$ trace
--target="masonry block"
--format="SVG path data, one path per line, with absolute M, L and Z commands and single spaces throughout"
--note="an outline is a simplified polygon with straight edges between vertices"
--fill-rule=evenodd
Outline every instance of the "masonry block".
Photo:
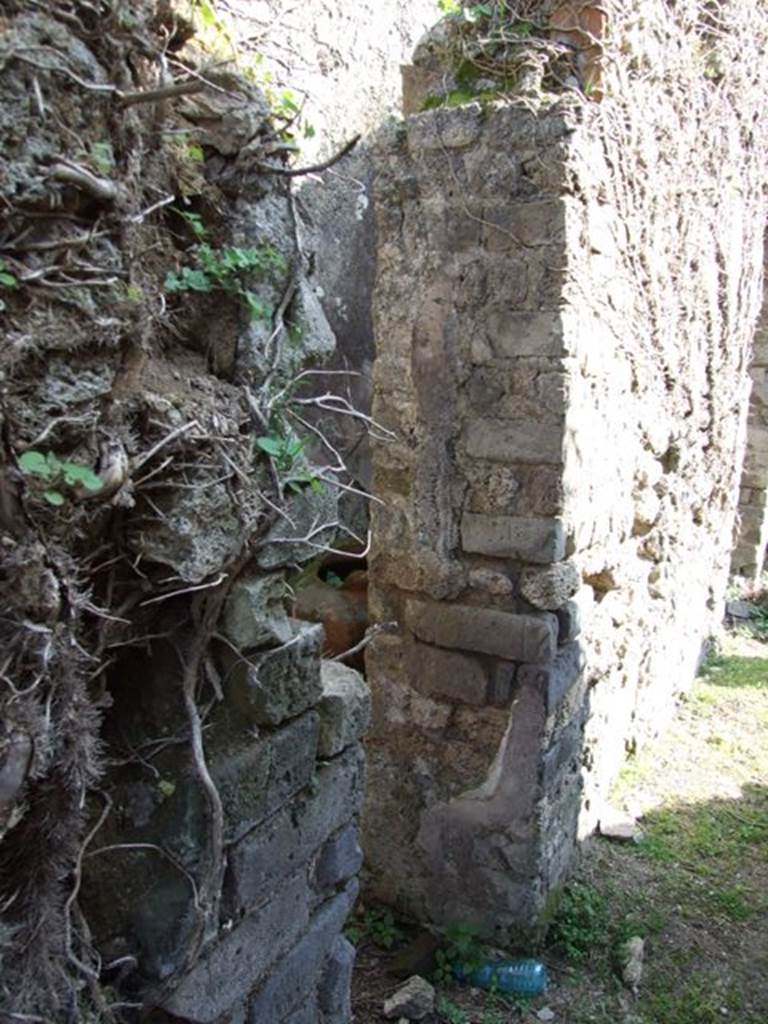
M 355 948 L 343 935 L 339 935 L 333 945 L 324 966 L 317 992 L 317 1001 L 320 1014 L 320 1024 L 347 1024 L 352 1018 L 350 995 L 351 980 L 356 954 Z
M 545 696 L 547 713 L 551 713 L 579 680 L 583 672 L 585 664 L 585 655 L 582 646 L 576 641 L 558 649 L 556 660 L 544 665 L 520 665 L 517 671 L 517 679 L 520 684 L 528 684 L 538 689 Z
M 564 431 L 561 424 L 520 419 L 516 421 L 502 419 L 480 418 L 471 420 L 466 425 L 464 433 L 467 454 L 474 459 L 483 459 L 503 463 L 542 463 L 556 465 L 562 464 Z M 492 407 L 488 412 L 493 413 Z
M 282 885 L 285 878 L 302 869 L 307 870 L 322 845 L 361 809 L 364 777 L 364 759 L 361 748 L 355 745 L 328 763 L 318 765 L 312 785 L 303 790 L 260 826 L 230 849 L 224 888 L 223 915 L 234 919 L 257 904 L 264 894 Z
M 275 726 L 313 706 L 319 700 L 322 690 L 320 676 L 320 656 L 323 640 L 323 627 L 318 624 L 303 623 L 293 620 L 289 625 L 289 636 L 294 640 L 290 645 L 245 656 L 238 656 L 228 650 L 224 657 L 223 688 L 228 701 L 250 721 L 259 724 Z
M 313 877 L 316 888 L 323 890 L 328 890 L 349 879 L 359 872 L 362 862 L 362 853 L 358 840 L 358 828 L 356 822 L 350 822 L 342 827 L 338 832 L 329 838 L 319 852 L 314 866 Z
M 205 951 L 192 971 L 184 976 L 176 989 L 162 1000 L 161 1005 L 166 1011 L 193 1024 L 211 1024 L 242 1000 L 268 973 L 273 976 L 271 969 L 308 931 L 311 892 L 305 877 L 297 876 L 281 887 L 274 896 L 244 918 L 235 928 Z M 264 1021 L 281 1019 L 264 1017 Z
M 328 900 L 317 909 L 299 942 L 282 958 L 278 968 L 271 973 L 269 978 L 252 999 L 249 1009 L 248 1024 L 264 1024 L 282 1021 L 299 1008 L 306 997 L 307 990 L 312 991 L 320 979 L 321 968 L 351 910 L 357 895 L 358 886 L 356 881 L 350 883 L 342 892 Z
M 369 724 L 371 704 L 369 688 L 365 680 L 356 670 L 337 661 L 324 660 L 321 667 L 322 695 L 318 708 L 320 719 L 320 730 L 318 748 L 318 755 L 325 758 L 333 757 L 358 740 L 365 732 Z
M 490 556 L 509 558 L 525 562 L 546 563 L 555 562 L 565 557 L 566 549 L 565 533 L 562 522 L 552 519 L 538 519 L 508 516 L 493 516 L 467 512 L 462 519 L 462 544 L 465 551 Z
M 407 670 L 415 688 L 423 695 L 482 706 L 488 698 L 489 676 L 487 669 L 476 659 L 454 650 L 448 650 L 416 642 L 407 650 Z
M 461 649 L 494 655 L 503 659 L 536 662 L 546 662 L 555 656 L 557 641 L 557 619 L 548 613 L 526 615 L 456 604 L 420 601 L 411 599 L 406 604 L 405 621 L 408 628 L 421 640 L 444 647 Z

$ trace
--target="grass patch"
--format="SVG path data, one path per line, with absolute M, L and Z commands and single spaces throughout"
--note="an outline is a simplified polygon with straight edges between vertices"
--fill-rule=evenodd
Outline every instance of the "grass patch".
M 703 666 L 701 672 L 702 679 L 715 686 L 736 689 L 750 688 L 761 689 L 768 689 L 768 658 L 748 658 L 724 654 L 714 654 L 709 657 Z

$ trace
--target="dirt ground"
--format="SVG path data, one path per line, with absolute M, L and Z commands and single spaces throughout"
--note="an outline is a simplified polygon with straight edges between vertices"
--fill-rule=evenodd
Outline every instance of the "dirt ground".
M 760 633 L 725 636 L 690 693 L 680 700 L 678 715 L 669 732 L 630 762 L 614 789 L 613 801 L 639 818 L 640 841 L 621 844 L 594 838 L 585 849 L 580 865 L 566 891 L 545 948 L 534 953 L 547 964 L 551 983 L 545 995 L 529 1002 L 509 1002 L 488 994 L 452 985 L 438 985 L 437 1012 L 431 1020 L 447 1024 L 499 1024 L 546 1021 L 558 1024 L 762 1024 L 768 1023 L 768 645 Z M 383 1002 L 402 982 L 390 972 L 408 938 L 407 928 L 374 907 L 357 921 L 358 959 L 353 988 L 355 1024 L 378 1024 Z M 645 942 L 642 979 L 635 994 L 620 979 L 620 946 L 633 935 Z

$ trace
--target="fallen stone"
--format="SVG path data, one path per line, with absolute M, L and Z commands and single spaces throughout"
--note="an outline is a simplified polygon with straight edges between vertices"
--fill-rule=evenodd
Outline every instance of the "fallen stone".
M 547 611 L 553 611 L 562 607 L 578 590 L 581 582 L 579 572 L 573 562 L 567 561 L 544 567 L 528 568 L 523 572 L 520 583 L 521 594 L 535 607 Z
M 383 1004 L 383 1016 L 388 1019 L 403 1018 L 407 1021 L 421 1020 L 434 1011 L 435 997 L 435 989 L 431 984 L 418 975 L 414 975 Z
M 642 833 L 633 817 L 627 813 L 606 805 L 601 814 L 599 821 L 599 834 L 611 840 L 622 842 L 639 842 L 642 837 Z
M 619 947 L 619 958 L 621 965 L 621 975 L 623 983 L 635 993 L 638 989 L 642 979 L 644 955 L 644 941 L 642 937 L 632 936 Z
M 726 602 L 726 614 L 730 619 L 745 620 L 749 620 L 752 616 L 755 610 L 755 606 L 744 600 L 739 599 Z
M 536 1016 L 539 1021 L 546 1022 L 550 1022 L 554 1020 L 556 1016 L 555 1012 L 548 1007 L 545 1007 L 536 1012 Z
M 357 671 L 339 662 L 324 660 L 321 665 L 321 678 L 323 694 L 317 708 L 320 715 L 320 734 L 318 748 L 318 756 L 326 758 L 333 757 L 358 739 L 368 727 L 371 710 L 370 692 L 365 681 Z
M 268 533 L 263 546 L 257 557 L 258 564 L 263 570 L 304 563 L 316 557 L 320 546 L 330 543 L 336 533 L 338 512 L 336 492 L 328 486 L 322 492 L 315 492 L 309 487 L 291 496 L 286 509 L 286 516 L 278 519 Z

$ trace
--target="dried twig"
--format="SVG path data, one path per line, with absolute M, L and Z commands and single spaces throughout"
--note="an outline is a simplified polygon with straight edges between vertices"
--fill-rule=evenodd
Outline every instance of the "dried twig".
M 294 177 L 323 171 L 332 166 L 339 161 L 353 149 L 362 137 L 358 134 L 348 141 L 342 149 L 326 160 L 316 164 L 300 168 L 289 168 L 258 162 L 254 165 L 260 172 L 290 177 Z

